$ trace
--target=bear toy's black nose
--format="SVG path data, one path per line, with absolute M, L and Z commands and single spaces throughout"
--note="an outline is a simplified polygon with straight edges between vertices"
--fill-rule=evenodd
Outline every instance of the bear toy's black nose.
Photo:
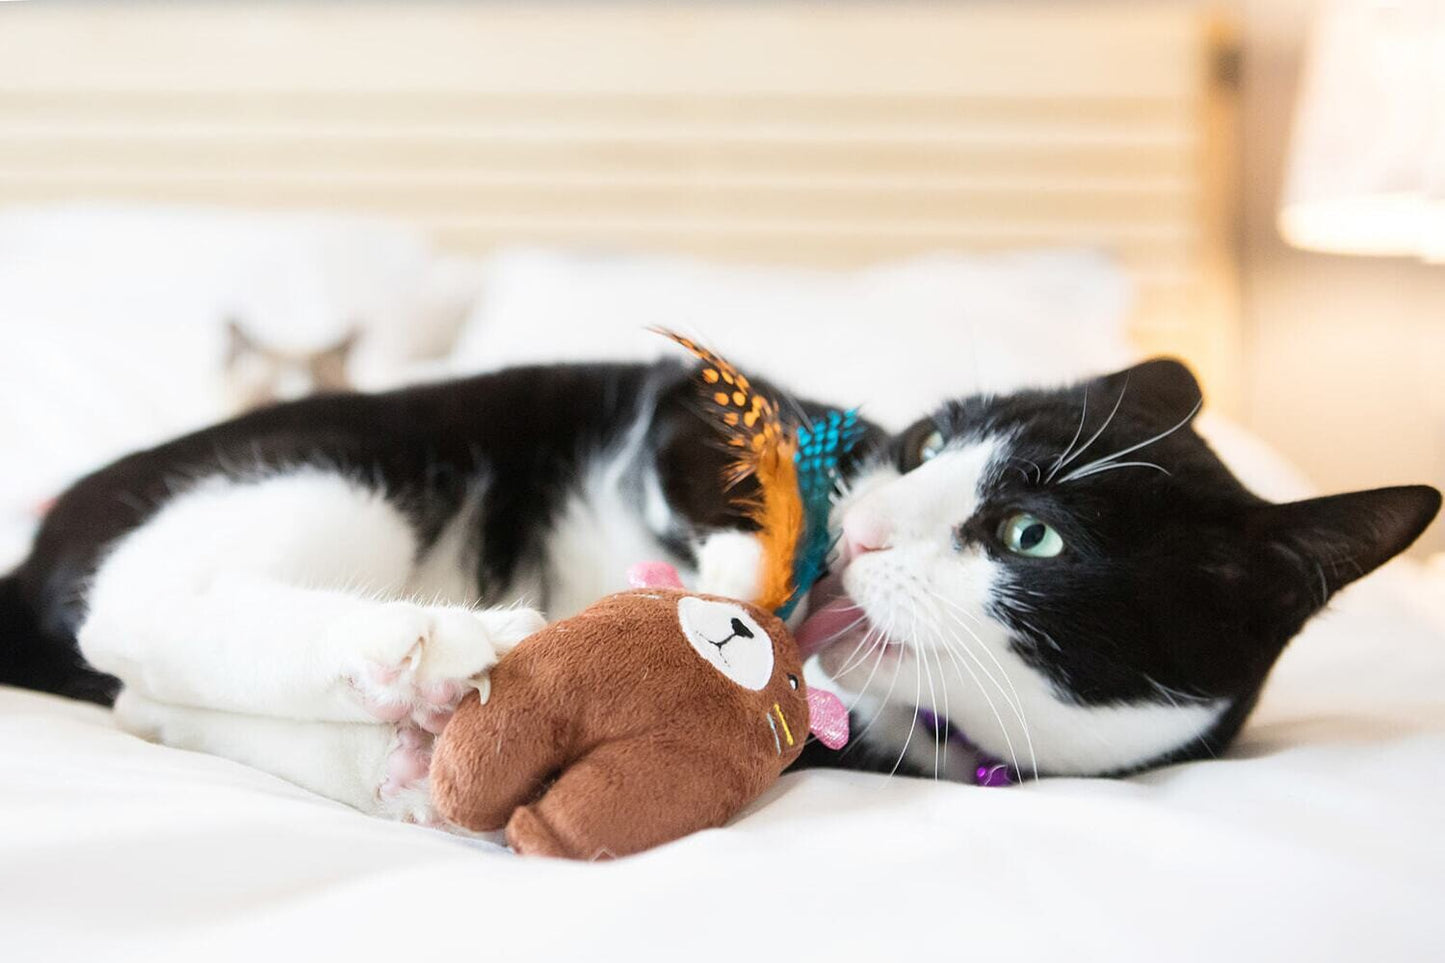
M 754 637 L 753 632 L 737 618 L 735 617 L 731 619 L 731 628 L 734 635 L 749 639 Z

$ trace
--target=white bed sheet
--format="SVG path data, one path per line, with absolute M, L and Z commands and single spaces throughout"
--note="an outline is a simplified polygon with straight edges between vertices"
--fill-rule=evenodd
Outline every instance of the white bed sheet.
M 1399 562 L 1346 593 L 1291 646 L 1242 738 L 1226 757 L 1121 781 L 1056 779 L 1003 791 L 839 772 L 791 774 L 735 824 L 611 865 L 518 860 L 501 850 L 423 829 L 375 821 L 236 763 L 147 744 L 114 729 L 101 710 L 0 688 L 0 960 L 143 959 L 147 960 L 479 958 L 485 960 L 975 960 L 1445 960 L 1445 668 L 1445 578 Z M 1225 422 L 1207 425 L 1224 456 L 1264 495 L 1297 498 L 1309 487 L 1268 449 Z M 0 570 L 22 552 L 30 522 L 14 503 L 0 520 Z M 923 381 L 900 379 L 900 397 Z
M 1227 757 L 1120 781 L 1059 779 L 1003 790 L 836 772 L 791 774 L 737 824 L 609 865 L 519 859 L 488 845 L 367 818 L 236 763 L 145 743 L 113 729 L 102 711 L 0 688 L 0 952 L 6 961 L 82 959 L 290 959 L 322 953 L 326 959 L 640 960 L 1059 960 L 1428 960 L 1444 958 L 1445 815 L 1445 632 L 1425 610 L 1430 587 L 1418 567 L 1398 564 L 1347 593 L 1291 647 L 1246 733 Z

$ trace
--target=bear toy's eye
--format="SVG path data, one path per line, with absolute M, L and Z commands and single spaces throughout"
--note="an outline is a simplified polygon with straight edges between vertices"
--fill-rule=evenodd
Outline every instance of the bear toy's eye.
M 800 684 L 799 679 L 794 675 L 790 674 L 787 676 L 789 685 L 792 690 L 797 690 Z

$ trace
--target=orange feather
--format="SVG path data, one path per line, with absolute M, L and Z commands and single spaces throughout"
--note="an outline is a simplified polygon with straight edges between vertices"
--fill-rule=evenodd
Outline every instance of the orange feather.
M 755 498 L 738 500 L 738 505 L 757 526 L 764 555 L 758 595 L 753 601 L 771 611 L 784 605 L 793 595 L 794 556 L 805 529 L 806 519 L 795 463 L 796 440 L 782 422 L 777 402 L 756 389 L 750 380 L 726 360 L 688 338 L 659 327 L 656 331 L 674 341 L 704 362 L 697 373 L 700 396 L 726 444 L 738 454 L 725 470 L 724 483 L 730 487 L 751 476 L 757 479 L 760 494 Z
M 751 467 L 760 485 L 760 496 L 744 505 L 750 518 L 758 524 L 764 559 L 756 604 L 771 611 L 780 608 L 793 596 L 794 553 L 801 539 L 806 521 L 802 501 L 799 494 L 793 442 L 785 440 L 759 455 Z

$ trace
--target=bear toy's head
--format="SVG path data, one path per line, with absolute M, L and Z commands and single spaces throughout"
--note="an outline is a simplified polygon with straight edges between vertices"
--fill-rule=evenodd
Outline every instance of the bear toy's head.
M 810 729 L 829 745 L 841 745 L 839 725 L 846 732 L 846 712 L 830 693 L 808 689 L 803 680 L 802 658 L 790 631 L 779 617 L 739 600 L 669 588 L 652 588 L 617 594 L 602 601 L 576 618 L 588 624 L 583 634 L 623 629 L 617 639 L 597 640 L 595 651 L 610 653 L 611 668 L 657 700 L 652 711 L 634 707 L 640 718 L 651 718 L 658 707 L 679 724 L 686 720 L 707 725 L 747 746 L 759 739 L 772 747 L 772 764 L 779 774 L 798 758 Z M 634 649 L 623 658 L 614 643 L 623 639 Z M 641 676 L 618 662 L 635 659 Z M 661 692 L 657 690 L 658 671 L 667 673 Z M 564 625 L 574 639 L 581 625 Z M 732 724 L 725 728 L 718 725 L 726 717 Z
M 432 766 L 433 796 L 443 817 L 474 832 L 506 828 L 509 842 L 519 851 L 587 859 L 635 852 L 704 828 L 720 826 L 761 793 L 797 758 L 810 731 L 834 748 L 847 740 L 847 714 L 835 696 L 805 687 L 797 645 L 782 620 L 754 605 L 661 584 L 606 597 L 574 618 L 551 624 L 526 640 L 493 667 L 488 702 L 470 695 L 440 737 Z

